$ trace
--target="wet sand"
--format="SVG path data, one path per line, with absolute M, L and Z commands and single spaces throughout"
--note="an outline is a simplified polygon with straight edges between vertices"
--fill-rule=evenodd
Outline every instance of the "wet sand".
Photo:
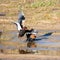
M 58 56 L 49 56 L 45 55 L 33 54 L 0 54 L 0 60 L 60 60 L 60 57 Z

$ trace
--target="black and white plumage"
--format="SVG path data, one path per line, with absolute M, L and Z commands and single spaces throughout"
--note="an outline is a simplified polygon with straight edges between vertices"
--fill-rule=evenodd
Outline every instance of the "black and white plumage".
M 23 12 L 22 11 L 19 15 L 18 19 L 19 25 L 20 23 L 21 28 L 23 28 L 25 20 L 25 17 Z
M 51 36 L 53 32 L 49 32 L 45 34 L 38 37 L 36 37 L 35 33 L 33 36 L 35 37 L 33 38 L 30 37 L 32 34 L 30 34 L 26 41 L 27 43 L 27 47 L 31 48 L 32 47 L 37 47 L 36 42 L 44 39 L 48 39 L 49 37 L 50 36 Z
M 32 38 L 31 39 L 29 35 L 29 37 L 26 41 L 26 42 L 37 41 L 45 39 L 48 39 L 50 35 L 51 36 L 53 33 L 54 32 L 49 32 L 47 33 L 42 35 L 38 37 L 35 35 L 37 33 L 33 34 L 37 37 L 33 39 Z M 32 35 L 31 33 L 30 35 Z
M 17 30 L 20 31 L 24 26 L 25 17 L 23 12 L 22 12 L 20 13 L 19 14 L 18 21 L 17 22 L 13 21 L 10 22 L 14 23 L 17 27 Z
M 14 23 L 17 27 L 17 29 L 19 33 L 18 37 L 20 37 L 24 36 L 25 33 L 32 33 L 33 29 L 29 29 L 31 30 L 27 29 L 27 26 L 26 28 L 24 24 L 25 20 L 25 17 L 23 12 L 22 11 L 19 15 L 18 20 L 17 22 L 13 21 L 10 22 Z

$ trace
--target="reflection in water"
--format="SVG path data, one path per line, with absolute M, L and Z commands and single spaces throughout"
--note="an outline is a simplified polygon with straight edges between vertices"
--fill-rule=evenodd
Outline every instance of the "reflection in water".
M 57 47 L 51 47 L 47 48 L 43 47 L 31 48 L 24 47 L 20 48 L 21 49 L 28 50 L 60 50 L 60 48 L 59 47 L 55 48 Z M 0 49 L 19 49 L 19 48 L 18 48 L 15 46 L 7 46 L 7 47 L 3 45 L 0 44 Z
M 47 39 L 45 39 L 37 41 L 36 42 L 41 45 L 46 46 L 56 46 L 60 47 L 60 42 L 52 42 L 51 40 L 55 41 L 53 40 L 58 41 L 60 40 L 60 34 L 58 35 L 59 34 L 56 35 L 52 35 Z M 22 40 L 18 39 L 17 34 L 17 32 L 15 31 L 11 31 L 7 33 L 12 35 L 12 37 L 10 36 L 11 38 L 12 39 L 7 41 L 10 42 L 8 41 L 12 42 L 19 42 L 24 44 L 25 42 L 24 41 L 26 40 Z M 46 48 L 39 47 L 35 48 L 29 48 L 25 47 L 24 49 L 39 50 L 60 50 L 60 48 L 50 48 L 52 47 Z M 1 44 L 0 45 L 0 49 L 16 49 L 18 47 L 14 46 L 9 46 L 11 45 L 7 46 L 7 47 Z M 59 32 L 59 31 L 58 30 L 58 32 Z M 57 32 L 56 31 L 56 33 L 57 33 Z

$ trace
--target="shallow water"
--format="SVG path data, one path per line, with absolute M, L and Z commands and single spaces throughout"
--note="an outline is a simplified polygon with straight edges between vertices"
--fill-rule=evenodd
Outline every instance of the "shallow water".
M 43 39 L 35 42 L 38 44 L 45 46 L 51 46 L 52 47 L 47 48 L 39 47 L 37 45 L 37 48 L 30 48 L 24 47 L 24 49 L 39 50 L 60 50 L 60 48 L 58 48 L 56 47 L 60 47 L 60 35 L 60 31 L 58 30 L 40 30 L 40 33 L 41 31 L 43 36 L 44 33 L 42 32 L 52 32 L 54 33 L 52 35 L 47 38 L 49 39 Z M 6 33 L 11 34 L 11 35 L 12 36 L 8 37 L 12 39 L 7 41 L 10 42 L 19 42 L 23 44 L 25 43 L 25 39 L 21 40 L 23 39 L 18 39 L 18 34 L 17 36 L 18 32 L 16 31 L 9 31 Z M 8 45 L 10 46 L 5 46 L 1 44 L 0 45 L 0 50 L 1 48 L 4 49 L 16 49 L 18 47 L 14 46 L 12 46 Z M 59 34 L 54 34 L 55 33 L 59 33 Z M 55 47 L 55 48 L 51 48 L 53 47 L 52 46 Z M 42 34 L 38 35 L 39 36 Z M 56 42 L 57 41 L 59 42 Z

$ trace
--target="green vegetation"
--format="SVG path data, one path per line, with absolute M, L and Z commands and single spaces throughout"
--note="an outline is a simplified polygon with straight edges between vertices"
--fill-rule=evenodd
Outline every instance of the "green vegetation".
M 45 1 L 40 0 L 40 1 L 35 2 L 31 4 L 32 9 L 33 8 L 44 7 L 55 6 L 59 3 L 55 2 L 58 0 L 52 1 L 54 0 L 43 0 Z

